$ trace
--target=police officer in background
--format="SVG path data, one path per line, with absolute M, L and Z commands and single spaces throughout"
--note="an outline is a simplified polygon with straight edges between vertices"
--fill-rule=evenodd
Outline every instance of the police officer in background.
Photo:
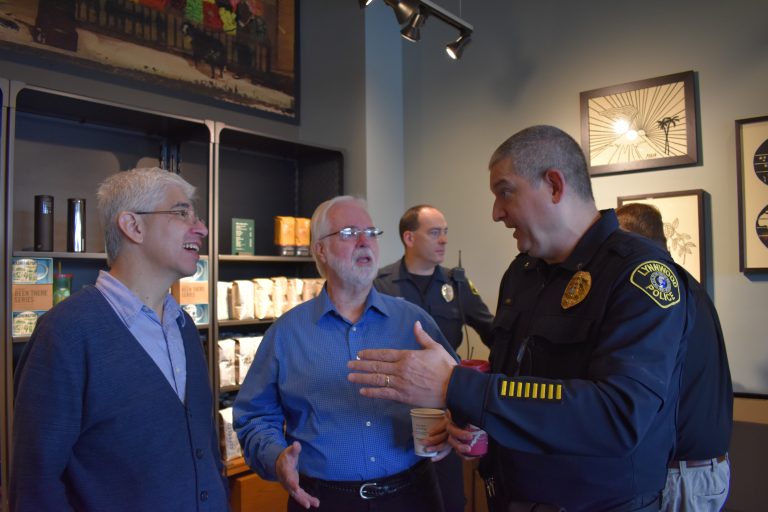
M 468 453 L 472 433 L 464 428 L 469 423 L 486 431 L 490 438 L 489 454 L 482 459 L 490 508 L 495 512 L 558 510 L 573 512 L 603 512 L 658 511 L 675 442 L 675 422 L 687 325 L 692 320 L 687 291 L 668 252 L 648 240 L 620 229 L 614 210 L 597 210 L 584 155 L 575 139 L 553 126 L 534 126 L 518 132 L 499 146 L 490 159 L 490 189 L 494 196 L 493 218 L 513 230 L 519 252 L 502 279 L 494 326 L 490 375 L 457 366 L 453 357 L 415 325 L 414 330 L 423 350 L 362 350 L 348 364 L 350 381 L 364 385 L 360 392 L 365 396 L 400 401 L 425 407 L 447 407 L 453 418 L 446 431 L 436 432 L 424 441 L 432 448 L 441 446 L 445 439 L 460 453 Z
M 448 269 L 439 265 L 444 261 L 448 235 L 447 223 L 443 214 L 434 207 L 422 204 L 408 208 L 399 221 L 399 234 L 404 247 L 404 256 L 398 261 L 380 269 L 374 285 L 379 292 L 404 298 L 426 310 L 434 319 L 451 346 L 457 351 L 462 342 L 462 329 L 465 323 L 472 327 L 480 336 L 484 344 L 490 346 L 493 317 L 477 291 L 464 273 L 464 269 L 459 267 Z M 453 452 L 444 459 L 435 463 L 446 512 L 460 512 L 464 510 L 464 503 L 462 463 L 460 457 Z
M 399 226 L 400 237 L 404 247 L 404 256 L 398 261 L 380 269 L 374 285 L 379 292 L 402 297 L 426 310 L 435 320 L 451 346 L 457 351 L 463 340 L 462 329 L 465 323 L 476 331 L 485 345 L 490 346 L 493 316 L 475 288 L 459 266 L 450 270 L 442 266 L 448 241 L 448 228 L 444 215 L 434 207 L 422 204 L 409 208 L 400 219 Z
M 696 315 L 692 329 L 687 337 L 688 345 L 684 364 L 678 418 L 676 452 L 670 464 L 662 500 L 662 510 L 666 512 L 716 512 L 721 510 L 728 496 L 730 473 L 728 452 L 732 429 L 733 401 L 732 383 L 724 339 L 717 312 L 704 287 L 678 264 L 677 269 L 688 285 L 696 305 Z M 616 212 L 621 228 L 647 237 L 666 249 L 667 243 L 661 214 L 655 206 L 639 203 L 631 203 L 617 208 Z

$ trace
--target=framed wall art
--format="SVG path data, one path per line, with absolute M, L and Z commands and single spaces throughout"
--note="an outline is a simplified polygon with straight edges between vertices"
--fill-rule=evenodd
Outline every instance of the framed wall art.
M 768 272 L 768 116 L 736 120 L 737 170 L 739 222 L 740 266 L 741 272 L 752 272 L 757 271 Z
M 690 165 L 698 163 L 697 128 L 694 71 L 680 73 L 592 90 L 580 93 L 582 146 L 592 175 L 606 174 Z
M 667 240 L 667 247 L 675 262 L 683 267 L 704 286 L 706 286 L 707 267 L 705 237 L 705 200 L 707 195 L 705 191 L 699 189 L 691 190 L 618 197 L 618 206 L 633 203 L 641 203 L 653 205 L 660 211 L 664 225 L 664 233 Z
M 3 0 L 0 15 L 0 51 L 14 50 L 22 55 L 34 54 L 60 65 L 72 64 L 134 80 L 147 89 L 166 89 L 174 95 L 191 96 L 191 100 L 212 100 L 242 106 L 268 116 L 296 122 L 298 118 L 297 0 Z

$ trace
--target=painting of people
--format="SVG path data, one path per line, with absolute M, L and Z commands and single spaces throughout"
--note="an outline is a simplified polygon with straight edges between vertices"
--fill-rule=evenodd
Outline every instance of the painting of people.
M 257 109 L 297 121 L 298 82 L 296 64 L 297 0 L 0 0 L 0 49 L 42 52 L 48 57 L 94 67 L 149 83 L 183 90 L 188 93 Z

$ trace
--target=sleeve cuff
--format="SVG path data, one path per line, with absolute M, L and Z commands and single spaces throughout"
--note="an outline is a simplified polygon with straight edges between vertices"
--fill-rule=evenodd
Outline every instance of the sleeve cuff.
M 457 366 L 453 371 L 448 386 L 446 397 L 446 404 L 452 415 L 454 424 L 463 425 L 470 423 L 483 429 L 483 414 L 488 385 L 491 379 L 489 375 L 477 371 L 473 369 Z

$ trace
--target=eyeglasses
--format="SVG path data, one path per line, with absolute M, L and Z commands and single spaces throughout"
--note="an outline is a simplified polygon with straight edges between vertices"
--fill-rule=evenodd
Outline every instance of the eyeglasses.
M 138 211 L 133 213 L 140 215 L 161 214 L 166 214 L 175 215 L 188 224 L 193 224 L 196 222 L 205 223 L 201 218 L 197 217 L 193 210 L 189 208 L 185 208 L 183 209 L 172 210 L 158 211 Z
M 321 240 L 338 234 L 340 239 L 343 241 L 347 241 L 353 239 L 358 239 L 361 234 L 369 239 L 373 239 L 377 238 L 383 234 L 383 230 L 374 227 L 370 227 L 362 229 L 351 227 L 345 227 L 338 231 L 326 235 L 319 238 Z

